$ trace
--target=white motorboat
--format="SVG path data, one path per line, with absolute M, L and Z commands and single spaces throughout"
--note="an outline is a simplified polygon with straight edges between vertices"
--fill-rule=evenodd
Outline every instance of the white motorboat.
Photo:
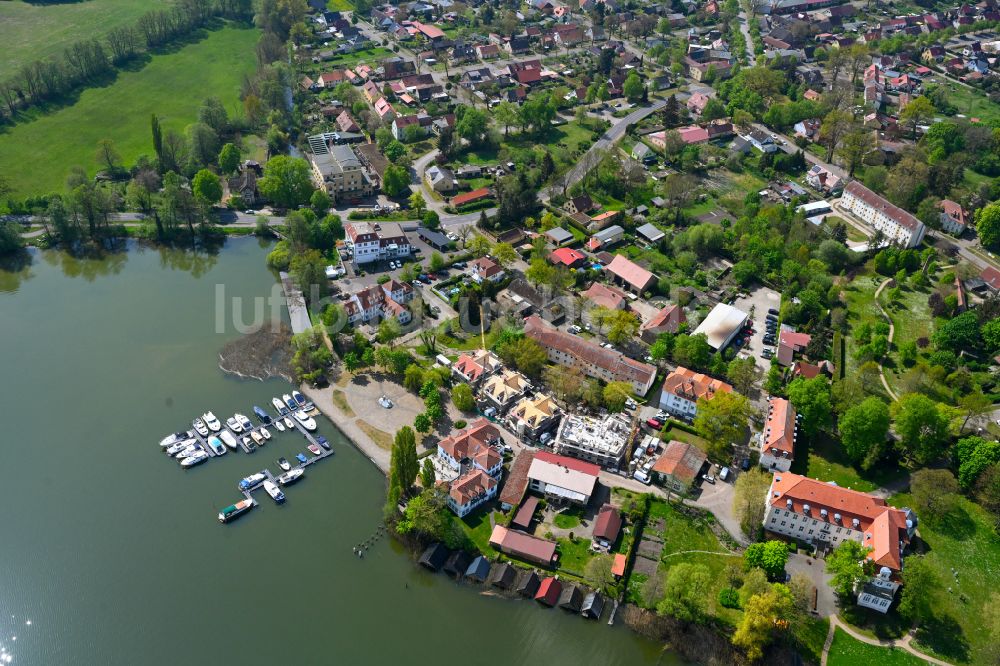
M 241 439 L 244 445 L 248 451 L 252 453 L 256 447 L 250 437 L 244 435 Z
M 216 416 L 211 412 L 206 412 L 203 416 L 204 421 L 208 428 L 213 432 L 219 432 L 221 429 L 221 424 Z
M 226 424 L 229 429 L 236 433 L 241 433 L 243 429 L 241 423 L 240 425 L 239 420 L 234 417 L 227 418 Z
M 199 449 L 198 451 L 180 461 L 180 465 L 185 468 L 192 467 L 201 463 L 208 459 L 209 455 L 203 450 Z
M 281 469 L 286 472 L 291 470 L 291 465 L 287 459 L 281 456 L 277 461 L 278 464 Z
M 262 436 L 256 431 L 251 431 L 250 436 L 254 442 L 258 446 L 262 446 L 264 440 Z
M 240 413 L 236 413 L 233 417 L 237 420 L 244 431 L 248 431 L 252 430 L 253 426 L 252 422 L 250 421 L 248 417 Z
M 219 456 L 227 453 L 227 449 L 220 438 L 215 436 L 211 436 L 208 440 L 208 444 L 212 449 L 215 455 Z
M 295 418 L 309 431 L 315 431 L 317 426 L 315 420 L 307 415 L 304 411 L 299 410 L 295 412 Z
M 202 449 L 196 444 L 191 444 L 175 453 L 174 457 L 180 460 L 187 457 Z
M 283 420 L 286 427 L 289 431 L 291 431 L 295 429 L 294 423 L 290 417 L 286 416 Z
M 164 438 L 160 441 L 160 448 L 166 448 L 190 437 L 190 433 L 186 432 L 176 432 Z
M 238 440 L 229 432 L 224 430 L 220 432 L 219 436 L 224 443 L 231 449 L 235 450 L 238 445 Z
M 263 440 L 270 440 L 272 436 L 268 430 L 267 428 L 262 426 L 259 430 L 260 435 L 265 439 Z
M 265 490 L 272 498 L 277 503 L 281 503 L 285 501 L 285 496 L 278 486 L 272 480 L 266 480 L 263 485 Z
M 298 468 L 289 471 L 278 476 L 277 479 L 279 483 L 284 486 L 289 485 L 300 479 L 304 474 L 304 469 Z
M 197 433 L 204 437 L 209 435 L 209 429 L 201 418 L 196 418 L 192 423 L 193 426 Z
M 288 394 L 282 394 L 282 400 L 290 411 L 296 411 L 298 408 L 296 401 Z
M 306 399 L 300 391 L 294 390 L 291 395 L 299 409 L 306 411 L 312 411 L 313 406 L 311 402 Z
M 286 429 L 282 419 L 278 418 L 280 419 L 276 419 L 275 418 L 274 425 L 279 432 L 284 432 Z
M 241 490 L 245 490 L 255 486 L 267 478 L 264 473 L 256 473 L 247 477 L 246 477 L 240 481 L 239 486 Z
M 283 415 L 287 414 L 289 410 L 284 404 L 281 399 L 277 397 L 272 397 L 272 404 L 277 411 L 279 415 Z
M 185 449 L 197 443 L 196 438 L 189 438 L 177 442 L 166 448 L 166 454 L 173 456 Z

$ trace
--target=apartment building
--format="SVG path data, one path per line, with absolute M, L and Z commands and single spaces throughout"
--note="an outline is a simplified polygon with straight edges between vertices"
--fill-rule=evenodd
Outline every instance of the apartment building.
M 350 295 L 343 304 L 349 324 L 366 323 L 391 317 L 397 319 L 401 325 L 405 325 L 411 321 L 412 315 L 407 305 L 413 298 L 413 289 L 411 285 L 393 280 L 380 285 L 374 285 Z
M 610 414 L 602 419 L 580 414 L 571 414 L 564 418 L 557 434 L 554 450 L 560 454 L 577 458 L 606 467 L 617 469 L 623 460 L 631 438 L 631 426 L 628 418 L 620 414 Z
M 794 446 L 797 433 L 797 425 L 798 417 L 794 408 L 788 400 L 778 397 L 774 397 L 769 400 L 765 426 L 759 437 L 761 455 L 759 462 L 761 466 L 773 471 L 788 472 L 794 457 Z
M 681 366 L 669 374 L 664 383 L 660 398 L 659 407 L 667 412 L 687 418 L 693 418 L 697 412 L 697 401 L 702 398 L 711 400 L 718 392 L 732 393 L 732 386 L 724 382 Z
M 406 236 L 401 232 L 392 235 L 384 234 L 372 224 L 367 222 L 350 222 L 344 225 L 346 237 L 352 244 L 354 260 L 355 264 L 360 264 L 391 259 L 409 257 L 412 252 L 412 246 Z
M 873 192 L 857 181 L 853 181 L 845 187 L 840 205 L 883 234 L 889 240 L 907 248 L 916 247 L 922 240 L 925 234 L 925 225 L 912 214 L 892 204 Z
M 313 145 L 314 152 L 310 157 L 313 181 L 317 188 L 323 188 L 335 203 L 346 198 L 368 196 L 373 192 L 374 187 L 372 177 L 349 145 L 331 145 L 322 150 Z

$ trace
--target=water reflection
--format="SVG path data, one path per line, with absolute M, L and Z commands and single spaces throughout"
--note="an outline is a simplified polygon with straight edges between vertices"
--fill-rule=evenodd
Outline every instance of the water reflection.
M 11 256 L 0 257 L 0 293 L 16 293 L 24 280 L 29 279 L 34 275 L 31 270 L 34 252 L 28 250 Z
M 47 264 L 60 268 L 64 275 L 75 278 L 80 277 L 89 282 L 93 282 L 98 278 L 119 274 L 125 266 L 128 260 L 128 252 L 129 244 L 125 242 L 111 244 L 109 249 L 83 254 L 77 254 L 62 250 L 49 250 L 41 253 L 42 258 Z
M 159 254 L 161 267 L 190 273 L 195 278 L 201 277 L 210 271 L 217 264 L 220 246 L 213 245 L 204 248 L 184 250 L 161 246 L 156 248 Z

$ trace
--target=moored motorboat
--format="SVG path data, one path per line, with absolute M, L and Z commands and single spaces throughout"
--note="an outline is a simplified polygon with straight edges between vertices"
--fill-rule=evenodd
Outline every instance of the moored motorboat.
M 237 412 L 234 416 L 242 427 L 244 431 L 249 431 L 253 429 L 253 425 L 247 416 Z
M 280 432 L 284 432 L 286 429 L 282 419 L 277 417 L 274 421 L 274 427 Z
M 204 414 L 203 417 L 206 426 L 213 432 L 219 432 L 221 429 L 221 424 L 216 416 L 210 411 Z
M 268 480 L 263 483 L 265 491 L 266 491 L 276 503 L 281 503 L 285 501 L 285 496 L 278 486 L 272 480 Z
M 304 463 L 308 462 L 308 458 L 303 454 L 302 453 L 298 453 L 297 455 L 296 453 L 296 458 L 300 463 Z
M 254 442 L 257 446 L 261 446 L 264 440 L 262 436 L 256 431 L 251 431 L 250 436 Z
M 235 417 L 231 417 L 226 420 L 226 424 L 229 429 L 236 433 L 241 433 L 243 429 L 241 424 L 239 422 Z
M 264 440 L 270 440 L 272 436 L 271 435 L 267 428 L 263 426 L 261 426 L 259 430 L 260 435 L 262 436 Z
M 192 424 L 197 433 L 203 436 L 208 436 L 210 431 L 201 418 L 197 418 L 193 420 Z
M 223 442 L 220 438 L 215 436 L 208 437 L 208 443 L 211 448 L 216 455 L 222 455 L 228 452 Z
M 255 473 L 241 480 L 239 486 L 242 491 L 256 486 L 267 478 L 264 473 Z
M 291 465 L 286 458 L 280 457 L 277 461 L 277 463 L 282 470 L 287 471 L 291 470 Z
M 265 425 L 270 425 L 272 420 L 269 414 L 264 410 L 258 406 L 254 405 L 253 410 L 255 414 L 259 421 Z
M 315 455 L 318 456 L 322 455 L 323 451 L 318 445 L 314 444 L 310 444 L 306 447 Z
M 327 439 L 324 436 L 320 435 L 316 437 L 317 442 L 325 449 L 328 451 L 332 449 Z
M 251 438 L 247 436 L 241 438 L 243 444 L 248 452 L 252 453 L 256 447 Z
M 167 436 L 160 441 L 160 448 L 166 448 L 181 441 L 190 437 L 190 433 L 186 432 L 178 432 Z
M 294 423 L 290 417 L 287 416 L 283 418 L 283 421 L 287 429 L 291 431 L 295 429 Z
M 293 398 L 288 394 L 282 394 L 282 400 L 290 411 L 296 411 L 298 408 L 298 406 Z
M 314 407 L 313 403 L 305 398 L 303 394 L 296 390 L 292 392 L 292 397 L 296 404 L 298 408 L 307 411 L 312 411 Z
M 282 474 L 277 477 L 278 483 L 284 486 L 289 485 L 299 480 L 304 474 L 304 469 L 298 468 Z
M 198 449 L 196 452 L 180 461 L 180 465 L 185 468 L 192 467 L 201 463 L 208 459 L 209 455 L 204 450 Z
M 189 438 L 177 442 L 167 447 L 166 452 L 169 455 L 173 456 L 185 449 L 197 443 L 197 439 L 193 438 Z
M 227 446 L 231 449 L 235 450 L 238 445 L 238 440 L 229 432 L 224 430 L 220 432 L 219 436 L 225 444 Z
M 180 460 L 184 458 L 188 457 L 197 451 L 201 450 L 200 446 L 196 444 L 189 444 L 189 445 L 180 450 L 173 454 L 176 459 Z
M 229 522 L 253 508 L 254 504 L 252 500 L 248 499 L 244 499 L 223 509 L 218 515 L 219 522 L 225 523 Z
M 285 414 L 289 411 L 280 398 L 276 397 L 272 397 L 272 404 L 277 411 L 280 416 Z
M 303 426 L 306 430 L 311 431 L 315 431 L 317 426 L 314 419 L 310 417 L 303 411 L 300 410 L 295 412 L 295 417 Z

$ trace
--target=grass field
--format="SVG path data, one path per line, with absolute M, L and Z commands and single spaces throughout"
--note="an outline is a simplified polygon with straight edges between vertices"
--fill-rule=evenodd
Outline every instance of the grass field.
M 829 435 L 823 433 L 814 441 L 808 442 L 796 443 L 797 449 L 791 472 L 800 474 L 823 481 L 833 481 L 840 486 L 864 492 L 869 492 L 905 475 L 905 471 L 888 461 L 884 461 L 867 471 L 860 470 L 848 459 L 839 443 Z
M 928 663 L 898 648 L 886 648 L 865 644 L 855 639 L 837 627 L 828 657 L 827 666 L 856 666 L 860 664 L 878 664 L 882 666 L 921 666 Z
M 138 0 L 88 0 L 77 2 L 56 2 L 48 3 L 16 1 L 0 2 L 0 23 L 2 35 L 0 42 L 0 80 L 6 80 L 16 74 L 20 67 L 35 61 L 59 54 L 67 47 L 78 41 L 101 36 L 119 26 L 133 23 L 140 15 L 154 8 L 153 4 Z M 166 3 L 154 3 L 158 6 Z
M 229 111 L 238 108 L 241 77 L 254 69 L 257 30 L 227 27 L 206 34 L 205 38 L 171 53 L 156 56 L 139 71 L 120 73 L 116 80 L 108 86 L 84 90 L 75 104 L 45 114 L 39 113 L 0 133 L 0 170 L 8 179 L 15 195 L 43 194 L 63 189 L 66 176 L 72 166 L 83 166 L 91 175 L 96 169 L 95 155 L 98 140 L 110 138 L 128 165 L 140 154 L 152 154 L 150 116 L 155 112 L 164 128 L 181 131 L 196 119 L 198 106 L 205 97 L 218 96 Z

